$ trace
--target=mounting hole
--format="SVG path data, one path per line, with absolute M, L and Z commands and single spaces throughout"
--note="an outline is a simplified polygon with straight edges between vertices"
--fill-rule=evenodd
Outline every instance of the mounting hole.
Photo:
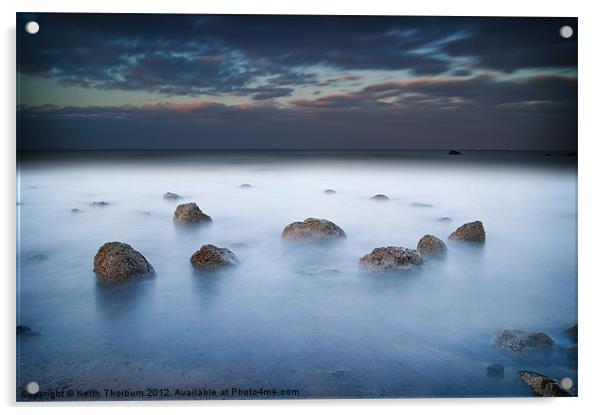
M 565 38 L 566 39 L 571 38 L 573 34 L 573 30 L 571 26 L 562 26 L 559 31 L 561 37 Z
M 38 32 L 40 28 L 39 24 L 35 21 L 31 21 L 26 23 L 25 28 L 26 32 L 33 35 L 34 34 L 38 33 Z
M 560 387 L 565 390 L 570 390 L 573 386 L 573 382 L 571 378 L 566 377 L 560 380 Z
M 29 394 L 33 395 L 39 392 L 40 388 L 38 383 L 36 382 L 29 382 L 26 386 L 26 390 Z

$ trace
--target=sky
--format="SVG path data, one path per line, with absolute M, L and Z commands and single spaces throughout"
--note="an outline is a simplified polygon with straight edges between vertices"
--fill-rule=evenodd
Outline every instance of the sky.
M 17 13 L 17 146 L 18 150 L 165 149 L 371 149 L 500 149 L 577 150 L 577 18 L 507 18 L 352 16 L 107 14 Z M 35 36 L 24 31 L 25 22 L 37 20 L 41 28 Z M 564 24 L 572 27 L 574 34 L 567 40 L 558 33 Z

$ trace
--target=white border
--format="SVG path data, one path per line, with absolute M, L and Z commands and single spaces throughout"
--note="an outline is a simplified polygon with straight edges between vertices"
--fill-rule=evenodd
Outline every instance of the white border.
M 0 226 L 3 232 L 0 242 L 0 261 L 4 270 L 1 276 L 3 286 L 1 303 L 3 311 L 1 352 L 0 401 L 8 413 L 38 410 L 57 414 L 86 412 L 92 414 L 108 412 L 157 414 L 175 410 L 189 412 L 242 410 L 253 413 L 284 412 L 302 413 L 341 410 L 348 414 L 361 413 L 365 411 L 423 413 L 493 414 L 528 411 L 544 411 L 549 414 L 585 413 L 600 405 L 597 399 L 602 371 L 600 365 L 602 331 L 599 323 L 602 286 L 602 274 L 599 270 L 601 200 L 600 193 L 600 160 L 602 156 L 600 102 L 602 96 L 600 47 L 602 18 L 597 2 L 504 0 L 499 2 L 460 0 L 423 0 L 410 2 L 375 0 L 353 3 L 349 0 L 252 0 L 203 1 L 199 0 L 94 1 L 68 0 L 25 0 L 10 2 L 0 1 L 3 39 L 2 72 L 3 94 L 0 113 L 3 132 L 1 158 L 2 211 Z M 18 405 L 14 403 L 15 379 L 15 125 L 15 11 L 171 13 L 326 14 L 511 16 L 566 16 L 579 18 L 579 314 L 580 333 L 579 366 L 579 399 L 427 399 L 339 401 L 269 401 L 137 403 L 127 403 Z

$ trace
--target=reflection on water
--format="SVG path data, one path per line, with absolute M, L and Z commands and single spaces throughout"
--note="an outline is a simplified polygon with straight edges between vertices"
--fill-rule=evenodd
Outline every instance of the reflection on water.
M 517 152 L 470 152 L 451 158 L 444 152 L 355 153 L 301 152 L 175 152 L 57 153 L 21 153 L 19 163 L 19 281 L 18 324 L 28 325 L 40 335 L 18 338 L 18 386 L 34 379 L 44 387 L 115 388 L 269 387 L 298 389 L 303 397 L 462 396 L 528 396 L 530 392 L 515 375 L 517 370 L 534 370 L 555 378 L 570 377 L 576 382 L 576 355 L 564 330 L 576 322 L 576 158 Z M 488 239 L 482 247 L 449 242 L 445 259 L 428 261 L 419 271 L 403 275 L 375 275 L 358 270 L 358 259 L 376 247 L 393 245 L 415 248 L 418 239 L 428 232 L 444 239 L 461 224 L 478 219 L 484 222 Z M 156 276 L 112 286 L 98 281 L 92 270 L 93 255 L 107 241 L 125 241 L 144 254 L 156 270 Z M 507 356 L 489 346 L 492 338 L 501 328 L 546 331 L 559 345 L 551 355 Z M 334 243 L 307 246 L 282 241 L 279 235 L 286 224 L 309 217 L 327 218 L 343 228 L 348 238 Z M 191 254 L 206 242 L 233 249 L 242 265 L 210 275 L 194 272 L 189 261 Z M 172 218 L 176 204 L 194 201 L 213 219 L 212 225 L 189 228 L 174 225 Z M 505 377 L 487 377 L 487 365 L 505 365 Z M 166 190 L 181 194 L 179 202 L 162 199 Z M 391 200 L 377 203 L 369 197 L 384 192 Z M 109 207 L 89 206 L 95 200 L 107 200 Z M 251 183 L 253 188 L 239 189 L 241 183 Z M 326 188 L 336 189 L 336 194 L 324 195 Z M 417 208 L 413 203 L 434 205 Z

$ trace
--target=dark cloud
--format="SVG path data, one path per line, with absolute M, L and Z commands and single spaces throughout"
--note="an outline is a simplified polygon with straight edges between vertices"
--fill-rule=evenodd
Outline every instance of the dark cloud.
M 290 86 L 316 82 L 310 75 L 300 73 L 298 69 L 320 64 L 342 69 L 408 70 L 417 75 L 437 75 L 453 68 L 451 57 L 466 57 L 474 59 L 480 67 L 508 71 L 528 67 L 574 67 L 576 63 L 576 40 L 558 37 L 558 27 L 568 22 L 576 26 L 575 19 L 499 18 L 442 18 L 330 16 L 147 15 L 95 14 L 44 14 L 35 15 L 41 26 L 40 35 L 31 36 L 19 31 L 19 48 L 18 69 L 20 73 L 55 78 L 65 85 L 75 85 L 101 89 L 140 90 L 188 95 L 228 93 L 250 87 L 258 77 L 273 77 L 266 87 Z M 21 26 L 30 17 L 21 13 L 18 17 Z

